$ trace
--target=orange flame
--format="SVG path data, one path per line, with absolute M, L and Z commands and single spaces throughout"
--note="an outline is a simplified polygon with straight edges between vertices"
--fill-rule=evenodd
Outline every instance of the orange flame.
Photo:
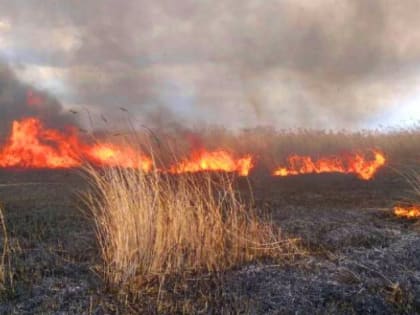
M 26 168 L 73 168 L 82 166 L 82 160 L 86 160 L 97 165 L 108 166 L 119 166 L 126 167 L 141 168 L 146 171 L 151 169 L 152 163 L 151 159 L 141 154 L 129 147 L 119 146 L 109 143 L 100 143 L 92 145 L 88 145 L 80 141 L 77 133 L 74 128 L 66 130 L 68 132 L 61 132 L 56 130 L 45 128 L 41 122 L 35 118 L 27 118 L 20 121 L 14 121 L 11 134 L 7 140 L 4 147 L 0 149 L 0 167 L 7 168 L 15 167 Z
M 87 155 L 91 161 L 95 161 L 97 165 L 98 164 L 104 166 L 116 167 L 117 166 L 127 168 L 138 168 L 143 170 L 147 172 L 152 169 L 153 163 L 151 159 L 145 155 L 141 154 L 129 147 L 120 147 L 110 143 L 106 143 L 104 144 L 97 144 L 87 149 Z
M 4 146 L 0 148 L 0 168 L 7 168 L 17 167 L 22 168 L 73 168 L 80 167 L 84 161 L 100 166 L 115 166 L 141 169 L 149 172 L 154 166 L 152 159 L 128 145 L 118 145 L 108 142 L 99 142 L 92 144 L 88 144 L 80 139 L 75 128 L 69 128 L 65 131 L 61 131 L 47 128 L 36 118 L 28 118 L 18 121 L 14 121 L 11 133 Z M 355 173 L 359 178 L 367 180 L 371 179 L 379 168 L 386 164 L 385 155 L 379 151 L 373 151 L 374 159 L 370 159 L 359 153 L 341 157 L 335 156 L 327 157 L 314 161 L 308 156 L 291 155 L 288 159 L 288 166 L 279 168 L 272 173 L 276 176 L 285 176 L 312 173 L 336 172 L 345 173 Z M 228 151 L 222 150 L 209 151 L 201 149 L 192 152 L 189 158 L 183 159 L 168 168 L 161 171 L 177 174 L 188 172 L 213 171 L 235 172 L 242 176 L 247 176 L 254 167 L 253 157 L 249 155 L 237 158 Z
M 169 172 L 174 174 L 178 174 L 187 172 L 214 171 L 237 172 L 241 176 L 247 176 L 253 167 L 252 157 L 248 155 L 238 159 L 236 159 L 228 152 L 223 150 L 209 151 L 202 149 L 200 150 L 194 151 L 189 159 L 185 159 L 170 167 Z
M 404 217 L 410 219 L 420 218 L 420 206 L 412 205 L 414 206 L 395 206 L 394 209 L 394 214 L 399 217 Z
M 0 167 L 5 168 L 17 167 L 22 168 L 74 168 L 82 166 L 83 160 L 101 166 L 136 168 L 149 172 L 153 166 L 153 160 L 129 146 L 125 146 L 104 142 L 100 142 L 90 145 L 83 142 L 79 139 L 76 129 L 70 127 L 66 132 L 45 128 L 38 118 L 27 118 L 20 121 L 14 121 L 11 134 L 4 146 L 0 151 Z M 176 174 L 187 172 L 210 171 L 217 171 L 236 172 L 242 176 L 247 176 L 253 165 L 251 155 L 236 160 L 229 152 L 221 150 L 209 152 L 203 149 L 193 153 L 190 159 L 186 159 L 170 167 L 169 172 Z
M 78 140 L 75 135 L 74 131 L 70 131 L 70 134 L 66 136 L 54 130 L 44 129 L 40 121 L 34 118 L 30 118 L 20 121 L 14 121 L 12 127 L 12 132 L 4 147 L 0 151 L 0 167 L 45 168 L 67 168 L 79 166 L 80 163 L 77 158 L 74 148 L 78 146 Z
M 314 173 L 330 173 L 335 172 L 348 174 L 353 173 L 357 175 L 360 179 L 367 180 L 371 180 L 379 168 L 385 165 L 386 159 L 383 153 L 379 151 L 373 151 L 374 155 L 374 160 L 369 160 L 363 155 L 359 153 L 349 155 L 341 157 L 337 156 L 326 157 L 313 161 L 311 157 L 307 156 L 292 155 L 288 157 L 288 167 L 278 167 L 273 173 L 274 176 L 287 176 Z

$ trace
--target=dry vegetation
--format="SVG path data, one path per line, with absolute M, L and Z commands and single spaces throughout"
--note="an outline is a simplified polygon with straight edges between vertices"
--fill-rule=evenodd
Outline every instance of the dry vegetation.
M 410 187 L 410 190 L 408 196 L 394 207 L 394 213 L 398 216 L 416 220 L 420 218 L 420 171 L 416 169 L 412 169 L 404 174 L 404 177 Z
M 86 167 L 91 190 L 85 200 L 96 227 L 96 233 L 104 265 L 103 273 L 107 282 L 114 288 L 122 288 L 125 293 L 136 294 L 141 290 L 148 290 L 152 286 L 160 286 L 167 276 L 181 283 L 193 274 L 224 271 L 266 258 L 276 258 L 296 255 L 299 251 L 295 239 L 288 239 L 283 236 L 278 226 L 263 217 L 242 200 L 234 186 L 234 180 L 229 175 L 200 173 L 195 175 L 171 176 L 156 172 L 151 174 L 120 168 L 97 169 L 93 167 Z M 351 150 L 382 149 L 392 162 L 390 167 L 404 168 L 419 161 L 416 149 L 420 149 L 419 127 L 412 129 L 353 133 L 300 130 L 278 132 L 269 128 L 259 128 L 234 134 L 224 129 L 211 129 L 198 132 L 180 131 L 168 134 L 161 130 L 157 132 L 149 130 L 151 134 L 131 134 L 130 144 L 136 143 L 141 150 L 159 151 L 159 164 L 165 164 L 196 147 L 217 148 L 227 148 L 239 154 L 251 153 L 258 159 L 256 167 L 269 169 L 291 153 L 316 155 L 331 154 Z M 168 143 L 176 143 L 175 148 Z
M 0 266 L 0 293 L 7 292 L 8 290 L 13 288 L 13 278 L 11 262 L 11 250 L 9 244 L 8 233 L 5 220 L 3 206 L 0 202 L 0 225 L 2 232 L 2 246 L 0 247 L 1 251 Z
M 151 128 L 146 132 L 135 135 L 143 144 L 148 138 L 152 138 L 151 144 L 154 152 L 159 152 L 159 161 L 164 163 L 173 162 L 173 156 L 188 156 L 191 150 L 202 147 L 208 149 L 224 148 L 231 151 L 239 156 L 249 154 L 256 158 L 256 170 L 261 170 L 270 173 L 291 154 L 308 155 L 316 157 L 350 151 L 364 151 L 377 148 L 384 151 L 392 167 L 403 168 L 409 164 L 413 167 L 419 163 L 420 141 L 420 123 L 410 128 L 401 128 L 370 130 L 365 130 L 354 132 L 350 131 L 295 129 L 280 130 L 270 127 L 260 127 L 236 131 L 212 126 L 198 129 L 184 129 L 177 126 L 172 128 L 168 127 L 157 129 Z M 113 134 L 111 138 L 118 142 L 131 132 L 121 131 Z M 105 132 L 99 136 L 104 136 Z
M 226 174 L 204 174 L 173 176 L 115 168 L 103 169 L 88 168 L 86 173 L 90 190 L 83 196 L 91 216 L 87 219 L 77 211 L 79 191 L 86 191 L 86 181 L 70 171 L 40 171 L 28 172 L 0 170 L 0 196 L 5 202 L 7 223 L 1 215 L 1 282 L 4 288 L 15 287 L 13 294 L 1 294 L 0 314 L 40 314 L 67 313 L 71 314 L 110 313 L 128 314 L 139 313 L 211 313 L 229 314 L 242 312 L 246 314 L 285 313 L 360 314 L 370 312 L 385 314 L 414 314 L 420 312 L 420 281 L 418 277 L 420 248 L 418 221 L 395 217 L 391 207 L 402 200 L 410 182 L 414 193 L 407 197 L 407 202 L 418 202 L 420 195 L 419 159 L 420 129 L 351 133 L 345 132 L 285 131 L 281 133 L 265 128 L 235 133 L 220 129 L 210 129 L 201 133 L 153 131 L 149 147 L 154 152 L 166 152 L 158 163 L 170 163 L 173 154 L 181 156 L 195 146 L 230 149 L 239 155 L 249 153 L 257 158 L 256 169 L 248 179 L 238 179 Z M 265 174 L 292 152 L 311 155 L 332 154 L 342 151 L 374 148 L 384 150 L 391 167 L 382 169 L 374 180 L 365 183 L 352 176 L 329 175 L 276 178 L 260 175 Z M 20 243 L 19 251 L 9 247 L 10 240 Z M 142 141 L 151 135 L 143 134 L 128 142 Z M 110 136 L 117 142 L 122 141 L 121 136 Z M 399 174 L 409 172 L 408 181 Z M 176 150 L 163 142 L 171 142 Z M 9 259 L 13 251 L 13 266 Z
M 296 241 L 282 238 L 280 229 L 271 223 L 262 219 L 242 201 L 235 188 L 231 177 L 223 174 L 215 175 L 206 174 L 177 176 L 173 177 L 157 172 L 150 174 L 128 169 L 112 168 L 101 170 L 90 167 L 86 170 L 93 191 L 84 198 L 93 217 L 105 267 L 105 274 L 108 281 L 117 286 L 127 288 L 133 293 L 158 276 L 177 275 L 182 279 L 184 274 L 193 274 L 199 272 L 219 272 L 260 258 L 289 256 L 297 253 Z
M 420 171 L 415 169 L 414 169 L 406 176 L 407 180 L 412 188 L 414 201 L 415 202 L 418 204 L 420 204 Z

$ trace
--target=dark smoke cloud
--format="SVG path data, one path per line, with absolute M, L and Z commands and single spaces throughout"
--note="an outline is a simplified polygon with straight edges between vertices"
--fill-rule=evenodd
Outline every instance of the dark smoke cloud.
M 420 2 L 416 0 L 350 0 L 344 1 L 322 0 L 253 0 L 195 1 L 191 0 L 127 1 L 96 0 L 68 2 L 49 0 L 13 1 L 0 0 L 0 17 L 10 22 L 10 48 L 22 54 L 13 61 L 55 67 L 69 71 L 64 81 L 74 92 L 70 101 L 113 117 L 120 106 L 129 109 L 130 114 L 146 123 L 167 124 L 178 122 L 187 124 L 220 123 L 230 126 L 247 126 L 259 124 L 269 124 L 279 127 L 303 126 L 319 128 L 332 127 L 359 127 L 390 109 L 409 94 L 416 92 L 419 81 L 418 68 L 420 61 Z
M 75 121 L 71 115 L 63 112 L 61 104 L 52 96 L 45 92 L 39 91 L 30 86 L 19 81 L 11 69 L 6 65 L 0 63 L 0 140 L 3 140 L 10 131 L 12 121 L 28 117 L 39 117 L 47 126 L 56 127 L 62 127 L 70 124 L 74 125 Z

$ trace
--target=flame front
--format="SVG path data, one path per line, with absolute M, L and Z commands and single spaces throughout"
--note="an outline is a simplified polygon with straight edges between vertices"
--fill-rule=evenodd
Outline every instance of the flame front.
M 14 121 L 11 133 L 4 146 L 0 150 L 0 168 L 7 168 L 74 168 L 82 166 L 83 160 L 99 166 L 134 168 L 150 171 L 154 165 L 152 159 L 127 145 L 118 145 L 107 142 L 98 142 L 91 145 L 81 141 L 75 128 L 69 128 L 64 132 L 47 128 L 36 118 L 27 118 L 20 121 Z M 190 159 L 185 159 L 169 168 L 169 172 L 176 174 L 187 172 L 214 171 L 236 172 L 242 176 L 247 176 L 253 165 L 251 155 L 236 159 L 229 153 L 223 150 L 209 151 L 202 149 L 193 153 Z
M 147 157 L 127 146 L 120 146 L 110 143 L 98 143 L 93 145 L 89 145 L 81 141 L 78 136 L 76 129 L 70 128 L 65 132 L 61 132 L 56 130 L 45 128 L 41 122 L 35 118 L 29 118 L 13 122 L 12 131 L 3 148 L 0 149 L 0 167 L 5 168 L 19 167 L 20 168 L 71 168 L 80 167 L 83 161 L 88 161 L 97 165 L 106 166 L 117 166 L 139 168 L 147 171 L 151 169 L 152 163 L 151 159 Z
M 247 176 L 253 167 L 252 157 L 248 155 L 238 159 L 236 159 L 228 152 L 223 150 L 209 151 L 203 149 L 194 151 L 189 159 L 185 159 L 170 167 L 169 172 L 175 174 L 205 171 L 213 171 L 236 172 L 241 176 Z
M 153 165 L 152 160 L 148 157 L 142 154 L 140 154 L 131 148 L 118 146 L 110 143 L 106 143 L 104 144 L 97 144 L 87 149 L 87 155 L 91 161 L 93 161 L 100 165 L 113 167 L 117 166 L 127 168 L 137 168 L 147 172 L 151 170 Z
M 82 141 L 75 128 L 68 128 L 64 131 L 46 128 L 38 118 L 27 118 L 13 122 L 11 133 L 9 137 L 0 149 L 0 168 L 78 168 L 86 161 L 99 166 L 121 167 L 141 169 L 149 172 L 154 166 L 152 159 L 128 144 L 122 145 L 101 141 L 91 144 Z M 354 173 L 360 178 L 366 180 L 372 179 L 378 169 L 387 163 L 384 154 L 379 151 L 374 151 L 371 159 L 360 153 L 326 157 L 315 160 L 308 156 L 291 155 L 288 159 L 288 166 L 278 168 L 272 173 L 276 176 L 287 176 L 300 174 L 333 172 L 346 173 Z M 238 157 L 228 151 L 220 149 L 211 151 L 202 148 L 191 153 L 189 157 L 180 160 L 167 168 L 160 169 L 160 171 L 175 174 L 205 171 L 212 171 L 235 172 L 242 176 L 248 176 L 254 165 L 253 157 L 249 155 Z
M 332 156 L 319 159 L 314 161 L 310 156 L 305 156 L 293 155 L 289 156 L 287 160 L 288 166 L 277 168 L 273 173 L 274 176 L 287 176 L 303 174 L 318 173 L 331 173 L 335 172 L 348 174 L 353 173 L 357 175 L 360 179 L 367 180 L 371 180 L 379 168 L 385 165 L 386 159 L 383 153 L 379 151 L 374 151 L 374 159 L 370 160 L 365 156 L 359 153 L 347 155 L 341 157 L 337 156 Z
M 21 121 L 14 121 L 12 127 L 12 132 L 4 147 L 0 151 L 0 167 L 46 168 L 67 168 L 80 166 L 80 162 L 74 150 L 78 145 L 78 140 L 73 130 L 66 136 L 54 130 L 44 129 L 40 121 L 34 118 L 29 118 Z
M 418 205 L 415 205 L 411 206 L 395 206 L 394 209 L 394 214 L 399 217 L 402 217 L 410 219 L 420 218 L 420 206 Z

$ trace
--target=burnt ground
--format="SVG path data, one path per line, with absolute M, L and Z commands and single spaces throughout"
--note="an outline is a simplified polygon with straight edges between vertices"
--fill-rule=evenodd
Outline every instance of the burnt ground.
M 205 313 L 282 314 L 420 314 L 420 227 L 418 222 L 395 218 L 390 210 L 394 202 L 407 196 L 407 186 L 403 179 L 390 173 L 380 173 L 374 181 L 364 182 L 351 176 L 335 175 L 282 178 L 250 178 L 256 204 L 263 211 L 268 212 L 289 237 L 298 237 L 306 254 L 283 262 L 266 261 L 238 267 L 225 273 L 204 288 L 191 286 L 193 293 L 177 294 L 181 305 L 191 304 L 186 310 Z M 80 208 L 76 192 L 84 189 L 83 181 L 73 172 L 41 171 L 28 172 L 0 171 L 0 200 L 5 204 L 7 221 L 13 251 L 12 264 L 14 275 L 14 286 L 0 293 L 0 314 L 124 314 L 157 312 L 152 303 L 120 301 L 117 290 L 109 290 L 100 277 L 100 260 L 92 226 Z M 161 305 L 165 297 L 165 288 L 161 288 Z

